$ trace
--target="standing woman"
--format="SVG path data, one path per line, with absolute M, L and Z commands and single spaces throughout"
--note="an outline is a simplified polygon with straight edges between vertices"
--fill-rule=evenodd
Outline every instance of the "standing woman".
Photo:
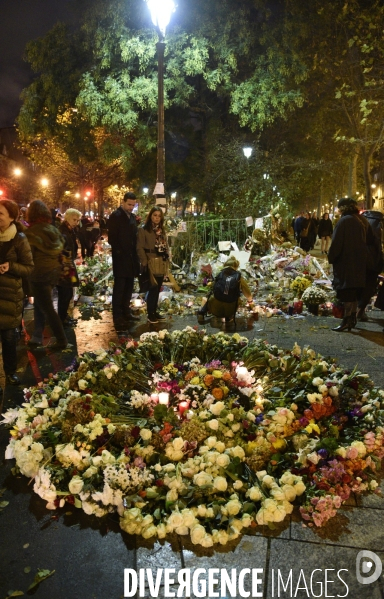
M 157 207 L 153 207 L 150 211 L 146 219 L 144 226 L 138 230 L 137 253 L 140 261 L 141 271 L 143 274 L 148 268 L 151 281 L 153 285 L 146 295 L 147 306 L 148 322 L 154 324 L 166 318 L 157 311 L 160 290 L 163 282 L 164 276 L 168 275 L 169 261 L 169 249 L 166 235 L 164 227 L 164 215 L 162 210 Z
M 76 321 L 69 316 L 68 311 L 69 305 L 73 295 L 73 288 L 79 284 L 79 281 L 75 264 L 75 260 L 77 256 L 78 249 L 77 240 L 77 229 L 81 216 L 81 212 L 75 209 L 70 208 L 65 212 L 63 222 L 58 229 L 64 238 L 64 243 L 63 258 L 61 276 L 57 285 L 58 293 L 58 313 L 63 326 L 69 328 L 76 325 Z
M 7 383 L 14 385 L 21 384 L 16 374 L 17 366 L 17 328 L 21 325 L 24 296 L 22 284 L 22 278 L 28 277 L 33 269 L 33 262 L 31 249 L 25 234 L 19 231 L 17 221 L 19 214 L 19 207 L 14 201 L 4 199 L 0 201 L 0 329 L 2 349 L 3 365 Z
M 333 225 L 331 220 L 329 217 L 329 213 L 324 213 L 320 221 L 318 229 L 318 236 L 321 240 L 321 254 L 328 254 L 328 250 L 330 245 L 331 239 L 333 232 Z
M 369 222 L 359 217 L 359 212 L 356 200 L 349 198 L 342 198 L 338 203 L 338 207 L 341 217 L 334 229 L 331 246 L 328 253 L 328 262 L 333 265 L 333 286 L 337 293 L 337 297 L 344 305 L 344 317 L 342 323 L 331 330 L 339 332 L 346 330 L 350 331 L 356 324 L 357 305 L 366 284 L 367 248 L 367 233 L 369 233 Z
M 68 342 L 60 319 L 54 308 L 52 297 L 52 289 L 58 282 L 61 270 L 60 258 L 63 249 L 64 241 L 57 228 L 52 223 L 51 212 L 42 200 L 35 200 L 30 203 L 27 214 L 29 225 L 26 234 L 31 247 L 34 261 L 34 268 L 30 276 L 31 292 L 34 299 L 34 330 L 28 345 L 29 349 L 37 349 L 43 347 L 43 333 L 46 323 L 51 327 L 55 339 L 48 344 L 49 349 L 66 349 Z

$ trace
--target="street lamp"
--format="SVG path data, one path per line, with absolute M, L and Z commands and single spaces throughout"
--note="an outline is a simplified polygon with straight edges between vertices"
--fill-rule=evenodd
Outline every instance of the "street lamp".
M 244 156 L 248 159 L 249 159 L 252 153 L 253 149 L 252 147 L 244 147 L 243 150 Z
M 48 187 L 49 183 L 48 179 L 44 178 L 42 178 L 41 181 L 41 185 L 44 187 Z
M 17 177 L 21 176 L 22 172 L 20 168 L 16 167 L 18 168 L 13 169 L 15 170 L 13 171 L 15 176 Z
M 173 0 L 146 0 L 149 9 L 151 14 L 151 18 L 154 25 L 158 30 L 159 36 L 159 40 L 156 45 L 158 60 L 158 132 L 157 155 L 157 179 L 154 191 L 154 195 L 163 199 L 156 199 L 156 204 L 165 204 L 165 156 L 164 133 L 164 58 L 165 44 L 164 39 L 167 27 L 170 21 L 171 15 L 174 11 L 176 7 Z

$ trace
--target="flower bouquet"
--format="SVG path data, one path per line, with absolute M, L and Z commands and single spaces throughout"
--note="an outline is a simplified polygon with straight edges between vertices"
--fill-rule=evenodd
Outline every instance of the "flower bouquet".
M 10 428 L 10 439 L 5 458 L 16 460 L 15 472 L 34 479 L 34 490 L 52 510 L 70 503 L 99 518 L 117 510 L 123 531 L 147 538 L 164 538 L 170 533 L 189 535 L 193 543 L 208 547 L 216 543 L 224 545 L 250 529 L 263 525 L 273 526 L 287 517 L 297 504 L 304 520 L 311 526 L 323 526 L 352 492 L 374 491 L 384 450 L 384 392 L 374 387 L 367 375 L 357 372 L 347 373 L 312 350 L 295 345 L 290 352 L 256 339 L 251 342 L 237 334 L 206 335 L 206 331 L 188 327 L 182 331 L 144 333 L 138 342 L 131 340 L 124 346 L 84 354 L 74 366 L 25 391 L 25 400 L 21 407 L 6 411 L 3 422 Z
M 318 314 L 318 309 L 319 305 L 326 302 L 328 298 L 326 291 L 316 286 L 311 286 L 304 291 L 301 299 L 305 304 L 309 310 L 316 315 Z

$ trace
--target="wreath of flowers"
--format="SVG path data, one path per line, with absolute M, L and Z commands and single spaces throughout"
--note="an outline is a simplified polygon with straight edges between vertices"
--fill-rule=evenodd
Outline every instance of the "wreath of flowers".
M 45 500 L 49 509 L 60 507 L 67 501 L 98 517 L 117 511 L 123 531 L 147 538 L 164 538 L 168 533 L 189 534 L 193 543 L 208 547 L 216 543 L 225 544 L 250 529 L 283 521 L 297 504 L 305 523 L 319 527 L 325 524 L 352 492 L 376 491 L 380 461 L 384 454 L 384 391 L 374 387 L 368 376 L 357 371 L 346 372 L 308 347 L 282 350 L 259 339 L 249 342 L 238 334 L 207 335 L 205 331 L 188 327 L 183 331 L 144 333 L 138 342 L 130 341 L 124 346 L 84 354 L 75 366 L 25 391 L 25 401 L 20 408 L 7 410 L 2 421 L 10 427 L 10 439 L 5 458 L 16 458 L 15 471 L 34 479 L 34 491 Z

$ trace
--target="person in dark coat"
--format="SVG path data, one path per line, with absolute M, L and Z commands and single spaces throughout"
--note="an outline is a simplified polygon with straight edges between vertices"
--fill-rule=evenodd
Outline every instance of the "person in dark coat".
M 134 278 L 138 276 L 139 272 L 139 262 L 136 249 L 137 241 L 137 223 L 135 215 L 131 213 L 136 203 L 136 198 L 135 194 L 131 192 L 127 192 L 124 196 L 121 206 L 112 213 L 108 221 L 108 241 L 112 248 L 112 252 L 114 283 L 112 299 L 112 306 L 114 325 L 119 329 L 126 326 L 129 321 L 140 319 L 132 313 L 130 306 L 134 282 Z
M 89 218 L 84 216 L 79 222 L 79 226 L 77 230 L 77 236 L 80 242 L 81 248 L 81 253 L 83 262 L 86 257 L 90 257 L 91 242 L 90 235 L 93 227 L 93 223 Z
M 28 345 L 29 349 L 37 349 L 43 347 L 43 333 L 46 321 L 52 330 L 55 339 L 50 342 L 47 347 L 53 350 L 66 348 L 68 343 L 62 323 L 53 305 L 52 294 L 53 287 L 57 284 L 60 276 L 61 268 L 60 260 L 64 244 L 64 240 L 56 226 L 52 224 L 50 211 L 43 201 L 35 200 L 30 203 L 27 214 L 29 226 L 25 233 L 31 246 L 34 263 L 34 269 L 30 275 L 31 291 L 34 301 L 34 330 Z
M 308 224 L 309 222 L 308 231 L 308 240 L 309 250 L 310 250 L 314 249 L 314 245 L 315 245 L 318 227 L 318 221 L 314 212 L 312 215 L 308 213 Z
M 360 218 L 356 200 L 349 198 L 343 198 L 337 203 L 341 216 L 334 230 L 331 244 L 328 254 L 329 263 L 333 265 L 333 286 L 336 291 L 338 299 L 344 304 L 344 316 L 342 324 L 332 330 L 340 332 L 354 327 L 356 323 L 357 304 L 366 283 L 367 247 L 368 220 Z
M 98 220 L 94 220 L 92 228 L 89 232 L 87 229 L 86 235 L 90 236 L 89 237 L 89 257 L 93 257 L 96 245 L 101 236 L 100 222 Z
M 304 213 L 302 211 L 299 216 L 295 219 L 294 226 L 294 232 L 297 243 L 300 244 L 300 235 L 304 221 L 305 221 Z
M 63 222 L 59 229 L 60 233 L 64 238 L 64 245 L 62 262 L 61 275 L 57 285 L 58 295 L 58 314 L 65 328 L 69 328 L 75 326 L 77 321 L 70 317 L 68 313 L 68 309 L 73 295 L 73 290 L 79 283 L 75 262 L 78 250 L 76 229 L 78 225 L 81 214 L 78 210 L 71 208 L 65 212 Z
M 324 213 L 320 221 L 318 229 L 318 236 L 321 241 L 321 254 L 327 254 L 330 245 L 331 239 L 333 232 L 333 225 L 331 220 L 329 217 L 329 213 Z
M 384 265 L 382 244 L 383 242 L 383 226 L 384 214 L 376 210 L 367 210 L 360 215 L 367 220 L 371 227 L 372 231 L 372 236 L 367 236 L 368 254 L 366 278 L 366 285 L 359 299 L 358 304 L 357 320 L 365 322 L 369 320 L 365 311 L 368 304 L 372 296 L 375 295 L 378 280 L 378 276 L 382 271 Z
M 6 383 L 16 385 L 21 384 L 16 374 L 17 366 L 17 327 L 21 326 L 24 296 L 22 279 L 28 277 L 33 269 L 33 261 L 31 249 L 25 234 L 19 231 L 17 221 L 19 213 L 18 205 L 13 201 L 5 199 L 0 201 L 0 333 L 2 348 L 3 366 L 6 377 Z
M 300 248 L 309 253 L 310 247 L 310 224 L 311 226 L 310 220 L 310 216 L 308 212 L 306 212 L 301 222 L 300 235 L 299 233 L 300 239 Z

